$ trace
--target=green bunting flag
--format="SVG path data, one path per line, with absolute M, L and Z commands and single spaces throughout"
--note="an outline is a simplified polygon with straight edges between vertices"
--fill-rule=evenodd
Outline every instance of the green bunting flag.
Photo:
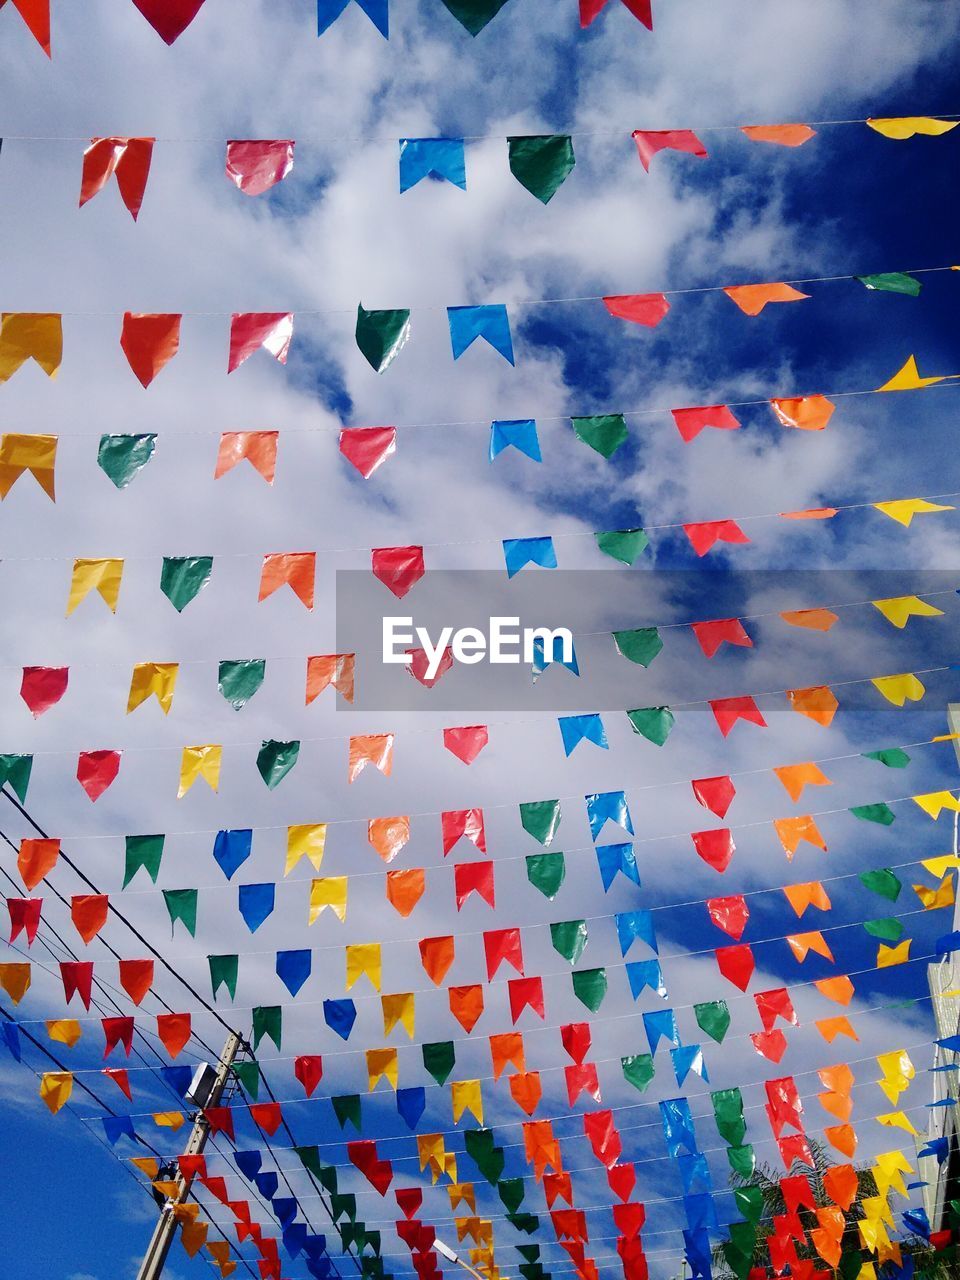
M 897 901 L 902 887 L 901 882 L 891 869 L 886 868 L 859 873 L 859 878 L 865 888 L 893 902 Z
M 759 1186 L 748 1186 L 734 1189 L 734 1198 L 738 1211 L 747 1222 L 755 1224 L 763 1217 L 764 1209 L 763 1191 Z
M 610 458 L 629 437 L 622 413 L 581 417 L 573 417 L 571 421 L 576 435 L 579 440 L 597 452 L 606 459 Z
M 596 1013 L 601 1006 L 607 991 L 607 977 L 605 967 L 596 969 L 576 971 L 571 975 L 574 994 L 591 1012 Z
M 5 754 L 0 756 L 0 788 L 8 784 L 22 803 L 25 803 L 33 764 L 33 756 L 25 754 Z
M 161 863 L 165 837 L 161 835 L 145 835 L 127 836 L 125 840 L 125 866 L 123 888 L 127 887 L 141 867 L 146 870 L 154 883 L 156 883 Z
M 213 557 L 163 557 L 160 585 L 161 590 L 174 606 L 180 613 L 196 596 L 209 580 L 213 564 Z
M 516 1214 L 507 1214 L 506 1219 L 514 1229 L 532 1235 L 538 1231 L 540 1226 L 540 1221 L 537 1215 L 530 1213 L 520 1213 Z M 523 1271 L 522 1265 L 519 1269 Z
M 889 943 L 897 943 L 903 935 L 904 927 L 898 919 L 891 917 L 869 920 L 864 922 L 863 927 L 868 934 L 873 937 Z
M 638 557 L 649 545 L 649 540 L 642 527 L 624 530 L 594 533 L 595 540 L 600 551 L 609 556 L 631 567 Z
M 738 1176 L 745 1179 L 752 1177 L 755 1171 L 756 1161 L 754 1149 L 750 1144 L 737 1147 L 728 1147 L 727 1152 L 728 1163 L 732 1172 Z
M 410 310 L 365 310 L 361 304 L 358 308 L 355 336 L 358 348 L 375 371 L 380 374 L 387 368 L 406 343 L 410 335 Z
M 658 746 L 663 746 L 667 740 L 674 725 L 675 718 L 670 708 L 665 706 L 629 710 L 626 713 L 636 733 Z
M 915 297 L 919 296 L 921 289 L 921 283 L 914 277 L 904 273 L 894 272 L 854 277 L 870 291 L 885 291 Z
M 545 897 L 551 900 L 556 896 L 565 879 L 565 862 L 563 852 L 557 852 L 526 856 L 526 864 L 527 876 L 530 884 L 540 891 Z
M 555 950 L 571 964 L 575 964 L 582 954 L 587 944 L 588 934 L 586 921 L 582 919 L 563 922 L 551 923 L 550 928 L 552 943 Z
M 443 0 L 444 4 L 450 12 L 472 36 L 476 36 L 499 12 L 508 0 Z
M 233 1071 L 245 1091 L 252 1101 L 256 1102 L 259 1096 L 260 1074 L 259 1064 L 255 1061 L 246 1061 L 233 1064 Z
M 621 1058 L 621 1064 L 624 1077 L 628 1083 L 634 1086 L 638 1091 L 644 1092 L 654 1077 L 655 1073 L 654 1059 L 648 1052 Z
M 515 1213 L 522 1203 L 525 1195 L 525 1185 L 521 1176 L 509 1179 L 501 1180 L 497 1183 L 497 1188 L 501 1201 L 509 1213 Z
M 576 165 L 572 140 L 569 135 L 508 136 L 509 165 L 514 177 L 529 191 L 544 204 L 549 202 Z
M 618 652 L 630 661 L 647 668 L 663 649 L 663 642 L 656 627 L 612 632 Z
M 255 1007 L 252 1011 L 252 1019 L 254 1050 L 258 1048 L 260 1041 L 267 1036 L 274 1044 L 279 1053 L 281 1049 L 282 1031 L 282 1006 L 270 1006 L 268 1007 Z
M 519 807 L 521 822 L 524 829 L 544 847 L 549 847 L 553 840 L 561 820 L 560 800 L 544 800 L 536 802 L 521 803 Z
M 357 1222 L 357 1206 L 355 1193 L 341 1193 L 335 1187 L 331 1192 L 331 1213 L 335 1223 L 345 1216 L 352 1224 Z M 357 1099 L 359 1104 L 359 1095 Z
M 265 676 L 265 659 L 249 659 L 247 660 L 224 660 L 219 663 L 219 672 L 218 689 L 227 702 L 236 710 L 242 709 L 261 687 Z
M 896 747 L 863 753 L 864 758 L 877 761 L 890 768 L 905 768 L 910 762 L 911 758 L 907 752 L 901 748 Z
M 456 1061 L 454 1044 L 452 1040 L 446 1042 L 428 1043 L 422 1044 L 422 1056 L 424 1068 L 440 1087 L 445 1083 L 452 1071 Z
M 731 1018 L 727 1004 L 725 1000 L 694 1004 L 694 1011 L 697 1023 L 701 1030 L 718 1043 L 722 1043 L 730 1026 Z
M 352 1124 L 357 1131 L 361 1132 L 361 1102 L 360 1095 L 332 1096 L 331 1101 L 335 1114 L 341 1129 L 345 1129 L 348 1122 Z
M 238 977 L 239 955 L 211 955 L 207 957 L 209 968 L 213 999 L 215 1000 L 219 989 L 222 984 L 226 988 L 231 1000 L 235 999 Z
M 724 1141 L 730 1146 L 737 1147 L 742 1144 L 746 1131 L 746 1125 L 743 1115 L 743 1102 L 740 1088 L 734 1087 L 712 1092 L 711 1097 L 717 1129 Z
M 464 1146 L 467 1153 L 474 1162 L 481 1173 L 491 1185 L 496 1184 L 501 1178 L 505 1165 L 505 1158 L 503 1149 L 495 1145 L 495 1137 L 492 1129 L 464 1130 Z
M 300 746 L 300 740 L 285 741 L 264 740 L 257 757 L 257 767 L 264 781 L 269 789 L 274 789 L 293 768 L 297 762 Z
M 155 450 L 157 437 L 155 433 L 104 435 L 100 439 L 97 462 L 100 467 L 118 489 L 125 488 L 151 460 Z
M 891 825 L 895 820 L 895 815 L 890 807 L 884 801 L 879 803 L 850 807 L 849 812 L 860 820 L 886 826 Z
M 324 1166 L 319 1156 L 319 1148 L 315 1146 L 294 1147 L 293 1149 L 305 1169 L 319 1180 Z
M 539 1244 L 523 1244 L 515 1246 L 518 1252 L 527 1262 L 534 1262 L 538 1261 L 541 1255 L 541 1250 Z
M 339 1195 L 337 1171 L 335 1167 L 321 1160 L 319 1172 L 315 1175 L 320 1183 L 331 1196 L 331 1204 L 333 1208 L 333 1197 Z M 353 1203 L 352 1216 L 355 1220 L 356 1213 L 355 1196 L 351 1196 Z
M 163 890 L 163 895 L 173 931 L 178 920 L 183 923 L 189 934 L 195 938 L 197 921 L 198 889 L 180 889 L 178 890 Z

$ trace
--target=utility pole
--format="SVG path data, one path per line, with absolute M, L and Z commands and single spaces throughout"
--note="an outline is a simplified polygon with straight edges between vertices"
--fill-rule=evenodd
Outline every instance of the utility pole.
M 158 1280 L 162 1273 L 177 1227 L 175 1209 L 185 1202 L 190 1183 L 178 1170 L 176 1180 L 178 1189 L 176 1195 L 163 1205 L 157 1224 L 138 1273 L 137 1280 Z M 229 1078 L 231 1067 L 242 1045 L 239 1033 L 231 1032 L 225 1045 L 207 1096 L 199 1105 L 191 1134 L 184 1155 L 197 1155 L 202 1153 L 207 1141 L 210 1127 L 204 1115 L 204 1108 L 218 1106 Z

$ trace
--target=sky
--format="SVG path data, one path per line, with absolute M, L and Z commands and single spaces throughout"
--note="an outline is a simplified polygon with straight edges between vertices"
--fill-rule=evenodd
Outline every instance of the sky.
M 952 510 L 901 527 L 868 505 L 895 498 L 960 494 L 952 447 L 955 381 L 900 395 L 871 395 L 915 353 L 922 374 L 960 374 L 957 288 L 955 216 L 959 133 L 894 143 L 859 123 L 824 125 L 798 150 L 750 143 L 738 125 L 956 113 L 958 4 L 767 0 L 659 0 L 652 34 L 615 1 L 582 33 L 573 0 L 512 0 L 474 40 L 437 0 L 395 0 L 386 42 L 355 4 L 318 40 L 313 0 L 210 0 L 170 49 L 126 0 L 54 1 L 53 60 L 48 63 L 9 4 L 0 13 L 0 300 L 4 311 L 62 311 L 65 358 L 55 381 L 28 365 L 0 388 L 0 429 L 59 435 L 55 505 L 25 476 L 0 505 L 0 751 L 35 753 L 28 811 L 190 985 L 209 1001 L 208 955 L 241 954 L 237 999 L 215 1002 L 223 1021 L 249 1035 L 252 1007 L 283 1004 L 283 1047 L 262 1043 L 257 1055 L 299 1145 L 317 1143 L 382 1239 L 388 1271 L 413 1275 L 391 1190 L 383 1200 L 349 1163 L 329 1097 L 362 1094 L 365 1133 L 394 1164 L 394 1188 L 422 1184 L 415 1143 L 385 1082 L 367 1096 L 364 1049 L 397 1045 L 401 1087 L 427 1086 L 421 1132 L 441 1132 L 491 1221 L 501 1274 L 516 1276 L 518 1236 L 467 1155 L 449 1098 L 422 1069 L 421 1043 L 456 1041 L 455 1080 L 482 1079 L 485 1120 L 506 1152 L 506 1177 L 526 1176 L 520 1110 L 492 1074 L 488 1036 L 511 1030 L 505 968 L 484 989 L 486 1011 L 469 1037 L 451 1016 L 444 986 L 484 983 L 482 931 L 520 926 L 526 975 L 543 974 L 547 1016 L 522 1015 L 527 1068 L 542 1072 L 539 1117 L 552 1117 L 601 1276 L 621 1275 L 606 1177 L 582 1134 L 588 1097 L 567 1103 L 559 1026 L 590 1018 L 599 1079 L 648 1210 L 643 1239 L 655 1280 L 680 1272 L 681 1177 L 665 1150 L 657 1101 L 689 1095 L 723 1225 L 736 1217 L 708 1092 L 740 1084 L 758 1159 L 778 1160 L 763 1109 L 764 1079 L 794 1075 L 812 1137 L 832 1122 L 817 1102 L 817 1067 L 852 1061 L 861 1157 L 912 1141 L 878 1124 L 877 1053 L 908 1047 L 919 1076 L 901 1104 L 925 1128 L 932 1032 L 924 969 L 951 912 L 921 912 L 911 883 L 933 883 L 915 862 L 951 850 L 950 814 L 933 823 L 908 797 L 956 785 L 953 744 L 929 745 L 956 694 L 959 520 Z M 156 1214 L 126 1139 L 107 1149 L 98 1107 L 80 1091 L 57 1117 L 36 1096 L 45 1055 L 26 1046 L 23 1065 L 2 1062 L 0 1148 L 8 1183 L 5 1223 L 24 1280 L 97 1280 L 134 1274 Z M 305 656 L 342 651 L 344 599 L 384 610 L 393 601 L 369 576 L 369 548 L 422 543 L 428 571 L 403 608 L 548 607 L 576 630 L 581 679 L 556 666 L 515 688 L 456 668 L 428 691 L 399 671 L 389 705 L 303 699 Z M 144 946 L 116 919 L 85 948 L 60 901 L 84 889 L 63 863 L 47 880 L 31 989 L 14 1016 L 160 1152 L 175 1155 L 184 1137 L 155 1127 L 150 1114 L 180 1106 L 153 1070 L 168 1061 L 152 1019 L 164 1006 L 192 1013 L 195 1036 L 177 1062 L 207 1061 L 225 1029 L 174 975 L 162 973 L 139 1011 L 132 1107 L 104 1076 L 97 1008 L 72 1051 L 48 1041 L 43 1020 L 65 1015 L 54 929 L 106 984 L 98 1000 L 130 1013 L 110 950 L 139 959 Z M 112 185 L 78 210 L 82 150 L 94 135 L 157 137 L 143 208 L 134 224 Z M 358 1021 L 345 1043 L 323 1021 L 322 1001 L 344 997 L 344 945 L 382 942 L 385 992 L 416 993 L 416 1035 L 383 1034 L 380 999 L 365 978 L 354 989 Z M 642 883 L 601 884 L 582 797 L 625 789 Z M 664 1045 L 644 1095 L 623 1081 L 619 1058 L 648 1051 L 640 1014 L 674 1007 L 684 1043 L 702 1042 L 710 1079 L 676 1082 Z M 287 825 L 329 823 L 322 875 L 350 875 L 347 918 L 307 922 L 309 863 L 282 877 Z M 480 857 L 466 841 L 443 858 L 439 813 L 482 806 L 497 907 L 473 898 L 457 913 L 448 866 Z M 577 167 L 546 207 L 510 176 L 506 136 L 571 133 Z M 180 353 L 144 392 L 117 342 L 123 311 L 184 313 Z M 247 198 L 222 173 L 227 138 L 296 138 L 294 171 L 267 196 Z M 708 921 L 705 898 L 749 892 L 757 971 L 746 998 L 718 974 L 713 949 L 732 941 Z M 426 868 L 426 893 L 408 920 L 384 903 L 384 867 L 365 839 L 370 817 L 411 814 L 411 840 L 389 869 Z M 552 902 L 528 883 L 525 858 L 542 850 L 520 826 L 517 804 L 560 796 L 566 881 Z M 466 136 L 467 191 L 430 180 L 398 193 L 398 138 Z M 232 311 L 294 311 L 294 338 L 285 368 L 261 352 L 227 377 L 227 324 Z M 630 993 L 612 915 L 652 909 L 668 999 Z M 693 798 L 690 779 L 732 775 L 735 859 L 723 877 L 697 859 L 688 833 L 722 825 Z M 514 368 L 481 342 L 453 362 L 445 307 L 506 303 L 517 354 Z M 385 374 L 374 373 L 353 342 L 356 305 L 411 308 L 411 340 Z M 595 1016 L 576 1000 L 548 924 L 584 918 L 590 939 L 576 969 L 605 967 L 609 993 Z M 779 1067 L 754 1052 L 755 991 L 790 986 L 799 1022 Z M 256 603 L 264 553 L 321 550 L 312 612 L 287 591 Z M 213 481 L 221 431 L 279 430 L 275 484 L 245 465 Z M 100 434 L 157 432 L 156 457 L 120 491 L 96 465 Z M 76 556 L 126 558 L 117 613 L 93 596 L 63 617 Z M 340 428 L 396 423 L 398 451 L 366 482 L 337 453 Z M 181 615 L 158 590 L 162 556 L 214 555 L 212 580 Z M 124 714 L 132 664 L 147 660 L 182 663 L 169 716 L 154 703 Z M 807 281 L 808 300 L 745 317 L 718 288 L 774 280 Z M 820 392 L 838 405 L 823 433 L 783 430 L 764 400 Z M 629 134 L 634 129 L 695 128 L 709 158 L 662 153 L 645 174 Z M 625 412 L 630 440 L 607 462 L 574 438 L 569 416 Z M 21 667 L 70 666 L 64 701 L 36 720 L 19 697 Z M 175 798 L 183 746 L 223 743 L 221 786 Z M 265 657 L 264 687 L 237 713 L 216 690 L 219 660 Z M 670 290 L 671 312 L 653 331 L 608 316 L 602 295 Z M 913 941 L 910 963 L 881 972 L 862 920 L 897 914 Z M 488 463 L 491 420 L 536 418 L 544 463 L 510 452 Z M 731 403 L 744 428 L 680 440 L 670 407 Z M 696 559 L 679 524 L 739 517 L 752 541 Z M 142 872 L 121 896 L 125 834 L 167 833 L 157 887 Z M 93 806 L 74 779 L 78 751 L 122 750 L 120 777 Z M 504 574 L 502 539 L 553 535 L 560 569 Z M 754 642 L 706 659 L 684 623 L 737 615 Z M 348 737 L 395 732 L 392 776 L 369 769 L 347 784 Z M 283 1130 L 271 1146 L 308 1222 L 335 1238 Z M 610 630 L 660 624 L 665 648 L 649 671 L 616 656 Z M 841 707 L 829 729 L 786 710 L 783 689 L 831 684 Z M 652 545 L 629 572 L 599 554 L 592 532 L 644 526 Z M 757 692 L 768 728 L 742 724 L 721 738 L 706 699 Z M 254 767 L 262 739 L 302 740 L 297 769 L 269 792 Z M 252 857 L 228 883 L 210 854 L 218 829 L 254 829 Z M 920 592 L 944 612 L 895 630 L 867 601 Z M 771 819 L 813 812 L 828 851 L 803 845 L 788 863 Z M 676 708 L 677 726 L 662 749 L 634 734 L 624 710 L 665 704 Z M 253 936 L 239 917 L 236 885 L 278 882 L 275 911 Z M 609 749 L 586 742 L 565 758 L 557 715 L 601 712 Z M 832 783 L 791 803 L 772 767 L 816 759 Z M 552 1275 L 573 1275 L 532 1177 L 523 1208 L 540 1214 L 542 1260 Z M 456 933 L 457 960 L 440 988 L 421 969 L 418 939 Z M 484 722 L 491 741 L 469 768 L 443 749 L 442 728 Z M 873 676 L 923 671 L 924 700 L 897 710 L 868 684 Z M 197 937 L 171 929 L 160 890 L 200 886 Z M 313 948 L 313 974 L 294 1001 L 274 974 L 277 950 Z M 833 909 L 796 920 L 779 888 L 820 878 Z M 922 270 L 919 299 L 869 291 L 847 276 Z M 691 1005 L 726 997 L 733 1023 L 722 1047 L 699 1033 Z M 822 925 L 836 957 L 796 963 L 783 936 Z M 786 627 L 778 612 L 846 604 L 829 634 Z M 902 866 L 903 893 L 894 907 L 863 889 L 859 871 Z M 426 1180 L 422 1218 L 455 1243 L 449 1196 Z M 830 1005 L 808 984 L 842 972 L 856 975 L 850 1009 Z M 325 1079 L 309 1101 L 292 1075 L 293 1057 L 322 1053 Z M 209 1167 L 269 1219 L 217 1139 Z M 861 1039 L 825 1044 L 813 1022 L 848 1012 Z M 376 666 L 379 634 L 355 635 L 359 693 Z M 891 828 L 856 821 L 848 808 L 885 800 L 897 815 Z M 210 1269 L 175 1246 L 166 1275 L 187 1280 Z M 776 520 L 778 511 L 850 506 L 830 522 Z M 907 745 L 909 766 L 893 771 L 860 753 Z M 3 892 L 23 896 L 12 848 L 2 846 Z M 5 801 L 0 828 L 16 846 L 29 828 Z M 237 1145 L 264 1145 L 246 1118 Z M 225 1210 L 203 1195 L 205 1214 L 226 1225 Z M 284 1276 L 305 1277 L 303 1260 L 285 1260 Z

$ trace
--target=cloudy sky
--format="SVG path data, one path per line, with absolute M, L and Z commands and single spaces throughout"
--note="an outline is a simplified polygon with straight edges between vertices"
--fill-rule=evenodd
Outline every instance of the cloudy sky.
M 258 1057 L 288 1120 L 263 1164 L 288 1174 L 305 1222 L 335 1235 L 290 1146 L 317 1142 L 382 1240 L 389 1271 L 413 1274 L 391 1191 L 383 1201 L 349 1163 L 329 1096 L 363 1094 L 364 1132 L 394 1164 L 394 1188 L 420 1184 L 415 1141 L 384 1082 L 367 1098 L 364 1049 L 397 1045 L 401 1087 L 427 1087 L 420 1133 L 441 1132 L 491 1221 L 502 1274 L 516 1275 L 518 1236 L 464 1149 L 449 1097 L 423 1070 L 420 1044 L 455 1040 L 454 1080 L 482 1079 L 485 1120 L 506 1152 L 506 1177 L 526 1176 L 521 1112 L 492 1073 L 488 1036 L 511 1030 L 505 968 L 484 989 L 486 1011 L 469 1037 L 452 1017 L 444 987 L 484 983 L 483 930 L 521 926 L 526 975 L 543 975 L 547 1016 L 522 1015 L 527 1070 L 541 1072 L 540 1118 L 552 1117 L 601 1275 L 621 1275 L 606 1177 L 582 1134 L 588 1097 L 568 1107 L 559 1026 L 589 1018 L 604 1107 L 612 1107 L 648 1213 L 643 1238 L 655 1278 L 680 1270 L 683 1185 L 663 1143 L 657 1101 L 687 1094 L 712 1171 L 719 1222 L 736 1217 L 708 1091 L 740 1084 L 758 1159 L 779 1159 L 763 1110 L 765 1079 L 795 1075 L 812 1137 L 832 1121 L 817 1103 L 817 1067 L 852 1061 L 861 1155 L 892 1149 L 905 1134 L 879 1126 L 876 1054 L 907 1046 L 921 1074 L 931 1059 L 925 964 L 951 913 L 922 913 L 911 883 L 934 883 L 915 862 L 950 850 L 949 814 L 935 824 L 907 799 L 955 782 L 953 746 L 918 745 L 945 731 L 945 702 L 957 696 L 958 515 L 919 516 L 907 530 L 868 507 L 873 501 L 960 493 L 953 452 L 956 382 L 896 396 L 869 395 L 915 353 L 923 374 L 958 374 L 957 273 L 929 270 L 919 299 L 867 291 L 848 276 L 954 265 L 959 133 L 895 143 L 855 123 L 826 125 L 800 150 L 749 143 L 736 125 L 958 112 L 955 1 L 862 5 L 853 0 L 660 0 L 652 35 L 614 1 L 584 34 L 572 0 L 514 0 L 473 40 L 437 0 L 394 0 L 389 43 L 354 5 L 317 41 L 313 0 L 211 0 L 169 50 L 127 0 L 54 1 L 54 60 L 48 63 L 9 4 L 0 13 L 0 255 L 3 311 L 62 311 L 65 359 L 56 381 L 29 365 L 0 389 L 1 429 L 59 434 L 56 505 L 24 476 L 0 507 L 1 752 L 35 752 L 28 811 L 205 1001 L 210 995 L 207 955 L 241 954 L 237 999 L 216 1004 L 222 1019 L 248 1036 L 253 1006 L 284 1005 L 282 1049 L 262 1043 Z M 304 659 L 338 650 L 336 571 L 364 571 L 364 593 L 370 548 L 421 543 L 430 570 L 490 571 L 443 586 L 514 608 L 551 596 L 534 568 L 506 584 L 501 540 L 553 535 L 560 567 L 552 607 L 577 630 L 581 680 L 554 666 L 515 704 L 454 668 L 431 696 L 398 671 L 407 699 L 351 712 L 329 692 L 304 707 Z M 103 1146 L 102 1111 L 77 1089 L 70 1109 L 48 1117 L 33 1074 L 52 1064 L 28 1045 L 23 1066 L 4 1062 L 1 1149 L 7 1174 L 7 1239 L 20 1241 L 23 1280 L 134 1275 L 155 1215 L 153 1202 Z M 62 863 L 48 880 L 31 988 L 16 1017 L 164 1156 L 182 1145 L 150 1115 L 179 1106 L 154 1069 L 167 1062 L 153 1015 L 190 1010 L 196 1035 L 177 1062 L 204 1061 L 225 1030 L 176 976 L 162 975 L 138 1012 L 132 1105 L 101 1075 L 102 1013 L 131 1012 L 110 951 L 140 959 L 145 947 L 116 919 L 85 949 L 59 900 L 84 890 Z M 136 225 L 112 185 L 78 210 L 82 150 L 93 135 L 155 135 L 153 168 Z M 383 942 L 383 993 L 416 993 L 416 1036 L 383 1032 L 380 998 L 364 978 L 354 990 L 357 1024 L 345 1043 L 324 1023 L 322 1001 L 344 997 L 344 944 Z M 629 799 L 642 884 L 602 885 L 582 797 L 624 788 Z M 307 924 L 309 863 L 282 880 L 287 825 L 329 822 L 323 876 L 350 875 L 348 918 Z M 643 1096 L 623 1080 L 620 1057 L 648 1051 L 640 1012 L 673 1007 L 684 1044 L 703 1042 L 710 1081 L 676 1082 L 665 1045 Z M 507 135 L 571 132 L 578 164 L 547 207 L 510 176 Z M 481 856 L 465 841 L 443 858 L 439 813 L 482 806 L 498 905 L 473 898 L 457 913 L 449 865 Z M 566 882 L 551 902 L 529 884 L 518 803 L 561 797 Z M 144 393 L 117 341 L 125 311 L 184 313 L 180 354 Z M 226 138 L 296 138 L 294 172 L 270 194 L 251 200 L 223 176 Z M 708 921 L 705 898 L 749 892 L 757 971 L 746 997 L 718 975 L 713 949 L 731 941 Z M 385 904 L 384 867 L 365 839 L 370 817 L 411 814 L 411 839 L 391 868 L 426 868 L 426 893 L 408 920 Z M 430 181 L 398 194 L 398 138 L 467 136 L 467 191 Z M 612 913 L 653 908 L 668 999 L 631 996 Z M 293 310 L 296 329 L 286 369 L 262 353 L 226 376 L 229 313 Z M 105 983 L 74 1050 L 49 1043 L 43 1020 L 65 1014 L 57 963 L 66 953 L 54 929 Z M 697 859 L 688 833 L 722 824 L 694 801 L 690 779 L 732 774 L 735 858 L 723 878 Z M 513 324 L 516 368 L 480 342 L 453 363 L 445 307 L 505 302 Z M 352 339 L 358 305 L 412 309 L 412 339 L 386 374 L 374 374 Z M 800 1022 L 779 1067 L 754 1052 L 755 992 L 789 985 Z M 592 1017 L 577 1000 L 548 924 L 584 918 L 590 939 L 576 969 L 607 969 L 608 995 Z M 319 550 L 314 611 L 286 592 L 256 603 L 264 553 Z M 246 464 L 213 481 L 221 431 L 279 430 L 277 481 L 270 487 Z M 100 435 L 156 431 L 155 459 L 121 492 L 96 465 Z M 76 556 L 126 558 L 117 614 L 93 595 L 63 618 Z M 366 482 L 337 453 L 340 427 L 397 424 L 398 452 Z M 158 589 L 162 556 L 214 555 L 211 582 L 180 616 Z M 144 660 L 182 663 L 170 715 L 153 703 L 125 716 L 131 666 Z M 809 300 L 746 317 L 713 288 L 773 280 L 809 281 Z M 608 463 L 574 439 L 569 416 L 624 411 L 631 438 Z M 822 434 L 783 430 L 763 400 L 819 392 L 838 404 Z M 741 516 L 752 542 L 697 562 L 678 524 Z M 629 134 L 636 129 L 695 128 L 710 158 L 661 154 L 645 174 Z M 182 747 L 223 743 L 221 788 L 175 799 Z M 22 666 L 70 666 L 64 701 L 36 721 L 18 696 Z M 656 331 L 611 318 L 602 295 L 683 290 Z M 670 407 L 735 402 L 744 429 L 680 440 Z M 543 465 L 511 452 L 488 464 L 490 421 L 529 418 L 539 423 Z M 216 690 L 219 660 L 266 658 L 264 687 L 237 713 Z M 396 733 L 393 773 L 346 778 L 350 734 Z M 78 751 L 122 749 L 120 777 L 94 807 L 74 780 Z M 705 658 L 683 622 L 743 617 L 755 645 Z M 167 833 L 156 889 L 142 871 L 121 898 L 125 834 Z M 652 543 L 629 578 L 599 553 L 591 533 L 644 525 Z M 901 914 L 912 961 L 881 973 L 862 920 Z M 616 655 L 610 630 L 662 624 L 665 649 L 649 672 Z M 781 690 L 843 682 L 831 728 L 789 712 Z M 756 692 L 769 727 L 739 725 L 723 740 L 705 699 Z M 254 766 L 262 739 L 302 740 L 298 767 L 272 792 Z M 600 710 L 609 744 L 564 754 L 556 715 Z M 920 592 L 945 613 L 895 630 L 865 600 Z M 788 864 L 771 819 L 813 812 L 829 851 L 803 846 Z M 228 883 L 210 854 L 218 829 L 254 829 L 252 856 Z M 251 936 L 237 910 L 237 885 L 278 882 L 274 914 Z M 662 749 L 633 734 L 626 709 L 672 704 L 678 725 Z M 900 711 L 884 703 L 870 678 L 921 670 L 926 698 Z M 554 1275 L 573 1274 L 532 1177 L 523 1208 L 540 1215 L 543 1262 Z M 443 748 L 443 727 L 487 723 L 490 743 L 469 769 Z M 792 803 L 771 769 L 812 759 L 833 782 Z M 200 886 L 197 935 L 171 931 L 160 890 Z M 313 948 L 313 973 L 294 1002 L 274 974 L 277 950 Z M 457 934 L 456 962 L 437 988 L 420 966 L 419 938 Z M 823 879 L 834 908 L 797 921 L 779 888 Z M 733 1026 L 721 1047 L 698 1031 L 693 1003 L 728 998 Z M 783 935 L 822 926 L 836 957 L 796 964 Z M 787 628 L 778 611 L 844 604 L 830 634 Z M 863 889 L 858 872 L 896 866 L 905 889 L 894 906 Z M 456 1234 L 446 1190 L 426 1186 L 422 1217 L 451 1242 Z M 324 1081 L 310 1102 L 292 1075 L 297 1054 L 323 1054 Z M 217 1140 L 209 1168 L 271 1220 Z M 832 1006 L 809 983 L 853 973 L 851 1008 Z M 860 1038 L 826 1045 L 813 1022 L 848 1012 Z M 857 822 L 848 808 L 885 800 L 897 816 L 892 828 Z M 359 685 L 377 661 L 378 633 L 354 637 Z M 776 512 L 850 505 L 829 523 L 778 521 Z M 908 768 L 888 770 L 861 752 L 910 744 Z M 929 1077 L 920 1075 L 902 1104 L 923 1129 Z M 0 828 L 16 846 L 29 826 L 5 802 Z M 3 845 L 4 892 L 23 897 L 12 848 Z M 247 1116 L 237 1122 L 238 1147 L 264 1146 Z M 176 1246 L 169 1275 L 204 1275 Z M 205 1211 L 234 1238 L 224 1209 L 205 1197 Z

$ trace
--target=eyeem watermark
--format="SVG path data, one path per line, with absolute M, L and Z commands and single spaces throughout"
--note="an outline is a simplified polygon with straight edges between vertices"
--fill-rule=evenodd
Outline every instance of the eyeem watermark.
M 476 627 L 442 627 L 435 642 L 425 627 L 414 627 L 412 616 L 384 616 L 382 620 L 382 662 L 389 665 L 409 665 L 413 659 L 407 648 L 416 640 L 427 657 L 426 679 L 433 679 L 438 673 L 444 654 L 449 648 L 456 662 L 473 666 L 486 661 L 495 665 L 533 664 L 537 648 L 567 663 L 573 660 L 573 636 L 569 628 L 521 627 L 519 617 L 491 616 L 486 631 Z

